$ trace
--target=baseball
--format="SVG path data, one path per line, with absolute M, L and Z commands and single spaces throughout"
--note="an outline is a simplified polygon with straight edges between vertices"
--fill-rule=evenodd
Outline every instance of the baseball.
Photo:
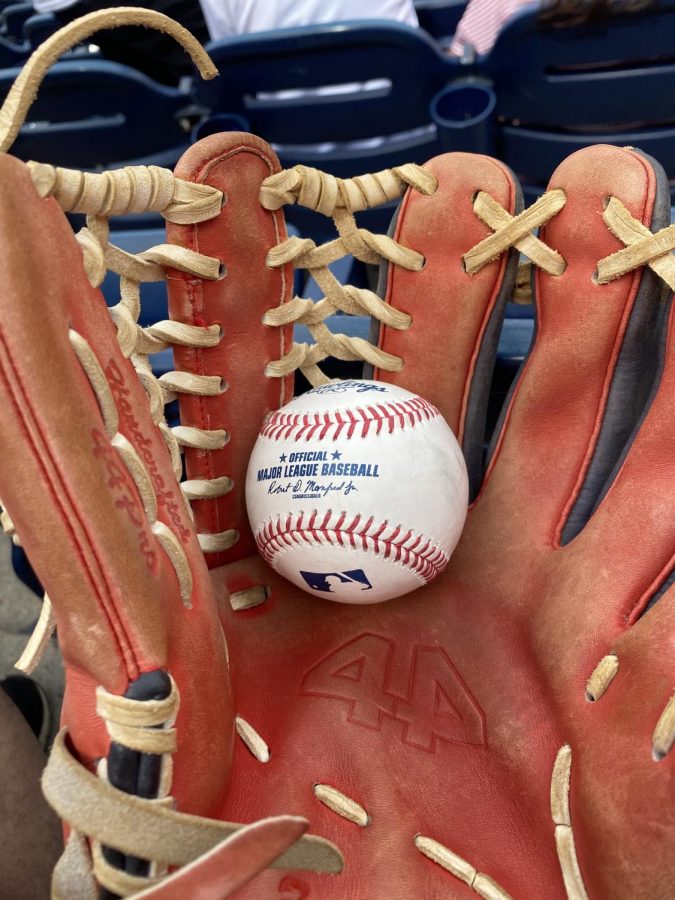
M 296 398 L 266 419 L 254 447 L 247 472 L 246 495 L 249 519 L 261 555 L 278 573 L 314 596 L 346 603 L 374 603 L 397 597 L 426 584 L 444 570 L 459 539 L 465 520 L 468 502 L 468 480 L 464 460 L 455 436 L 437 409 L 421 397 L 393 385 L 372 381 L 349 380 L 320 386 Z

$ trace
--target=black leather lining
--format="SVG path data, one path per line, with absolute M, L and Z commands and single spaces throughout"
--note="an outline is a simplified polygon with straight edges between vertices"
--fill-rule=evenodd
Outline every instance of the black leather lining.
M 570 512 L 562 533 L 562 544 L 569 543 L 582 529 L 605 495 L 628 451 L 656 393 L 662 370 L 669 293 L 660 278 L 649 269 L 645 268 L 615 368 L 599 435 L 588 470 L 576 501 Z M 657 188 L 650 230 L 656 232 L 670 224 L 670 192 L 667 177 L 660 164 L 645 154 L 641 154 L 653 168 L 656 175 Z
M 155 798 L 158 792 L 161 772 L 161 755 L 142 753 L 112 742 L 107 759 L 108 777 L 111 784 L 124 792 L 146 798 Z M 144 701 L 167 699 L 171 690 L 171 680 L 164 670 L 155 670 L 144 674 L 130 684 L 124 696 L 129 699 Z M 103 852 L 106 859 L 110 864 L 130 874 L 144 876 L 149 874 L 149 863 L 145 860 L 123 854 L 109 847 L 104 847 Z M 101 887 L 99 894 L 100 900 L 114 900 L 119 896 Z

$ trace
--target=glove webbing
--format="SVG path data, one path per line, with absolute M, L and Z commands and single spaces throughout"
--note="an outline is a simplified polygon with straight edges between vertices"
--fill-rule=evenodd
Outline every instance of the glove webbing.
M 364 339 L 332 333 L 325 324 L 326 319 L 337 312 L 370 316 L 388 327 L 404 331 L 412 325 L 409 315 L 384 303 L 374 292 L 339 283 L 328 266 L 348 254 L 370 265 L 383 260 L 411 271 L 418 271 L 424 266 L 424 255 L 411 248 L 406 248 L 387 236 L 374 234 L 357 226 L 354 213 L 400 198 L 408 187 L 430 196 L 438 189 L 435 177 L 422 167 L 411 164 L 351 179 L 340 179 L 307 166 L 298 166 L 269 177 L 263 183 L 259 200 L 265 208 L 276 209 L 287 203 L 296 203 L 333 218 L 340 237 L 319 247 L 312 240 L 292 237 L 271 249 L 266 264 L 275 268 L 291 262 L 294 267 L 306 269 L 326 295 L 318 302 L 298 297 L 266 314 L 264 321 L 266 325 L 281 326 L 294 323 L 306 325 L 316 344 L 295 344 L 285 356 L 268 364 L 265 374 L 271 377 L 284 377 L 298 368 L 313 386 L 324 384 L 328 380 L 317 364 L 330 356 L 344 360 L 360 360 L 385 371 L 398 372 L 404 364 L 401 358 L 385 352 Z M 558 213 L 566 201 L 564 191 L 557 190 L 544 194 L 531 208 L 513 217 L 485 192 L 480 191 L 474 199 L 474 212 L 494 232 L 464 254 L 463 261 L 467 273 L 473 274 L 514 246 L 549 274 L 561 274 L 566 266 L 563 257 L 530 233 Z

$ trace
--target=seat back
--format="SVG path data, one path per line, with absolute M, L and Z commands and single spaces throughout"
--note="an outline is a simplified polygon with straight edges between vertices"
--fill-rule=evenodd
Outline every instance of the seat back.
M 675 82 L 675 0 L 662 0 L 652 8 L 630 14 L 617 14 L 601 22 L 570 27 L 552 27 L 540 23 L 536 3 L 512 19 L 499 36 L 491 53 L 478 62 L 478 71 L 492 81 L 496 95 L 496 151 L 524 181 L 529 191 L 543 190 L 549 175 L 568 154 L 589 144 L 604 143 L 635 146 L 657 157 L 671 178 L 675 180 L 675 108 L 672 101 L 672 86 Z
M 221 120 L 237 115 L 242 126 L 273 144 L 285 168 L 300 163 L 320 168 L 342 178 L 410 162 L 424 162 L 440 151 L 428 108 L 433 95 L 457 72 L 458 64 L 444 55 L 432 38 L 421 30 L 396 22 L 360 20 L 239 36 L 209 44 L 207 48 L 222 76 L 210 83 L 195 81 L 195 100 Z M 292 210 L 291 217 L 305 233 L 326 226 L 306 211 Z M 217 117 L 212 130 L 219 130 Z
M 453 65 L 426 33 L 402 23 L 363 20 L 245 35 L 208 44 L 207 48 L 222 76 L 212 82 L 195 83 L 196 99 L 214 113 L 239 114 L 249 122 L 253 131 L 279 147 L 283 156 L 293 156 L 292 148 L 303 144 L 330 161 L 339 153 L 327 147 L 317 151 L 317 145 L 364 141 L 430 126 L 429 100 L 453 73 Z
M 22 41 L 23 37 L 23 26 L 25 22 L 35 11 L 31 2 L 19 2 L 8 4 L 0 9 L 0 35 L 10 40 L 18 41 Z
M 18 42 L 11 39 L 0 34 L 0 70 L 15 68 L 22 65 L 29 56 L 31 49 L 27 42 Z
M 468 0 L 415 0 L 414 5 L 420 27 L 437 40 L 444 44 L 449 43 L 466 8 Z
M 131 68 L 107 61 L 84 59 L 80 61 L 61 61 L 49 70 L 30 109 L 27 121 L 12 148 L 12 153 L 20 158 L 48 162 L 57 165 L 88 169 L 121 165 L 129 163 L 172 166 L 189 144 L 188 129 L 183 125 L 182 114 L 189 107 L 190 97 L 183 91 L 157 84 Z M 5 98 L 19 70 L 2 70 L 0 74 L 0 98 Z
M 45 40 L 57 31 L 61 26 L 56 16 L 52 13 L 36 13 L 27 18 L 23 25 L 23 36 L 33 50 L 37 47 Z M 74 48 L 68 55 L 84 55 L 78 48 Z

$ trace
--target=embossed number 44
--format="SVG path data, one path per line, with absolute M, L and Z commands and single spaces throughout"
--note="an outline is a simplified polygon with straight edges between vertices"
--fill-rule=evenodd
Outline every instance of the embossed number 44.
M 402 724 L 402 739 L 404 743 L 432 752 L 436 751 L 438 739 L 449 742 L 481 746 L 485 744 L 485 718 L 482 710 L 443 648 L 418 645 L 413 648 L 408 673 L 400 672 L 401 659 L 396 660 L 396 648 L 392 640 L 373 634 L 363 634 L 337 649 L 307 672 L 302 681 L 301 692 L 306 695 L 324 697 L 348 703 L 347 721 L 380 732 L 385 716 Z M 407 674 L 407 689 L 393 689 L 394 675 L 404 681 Z

